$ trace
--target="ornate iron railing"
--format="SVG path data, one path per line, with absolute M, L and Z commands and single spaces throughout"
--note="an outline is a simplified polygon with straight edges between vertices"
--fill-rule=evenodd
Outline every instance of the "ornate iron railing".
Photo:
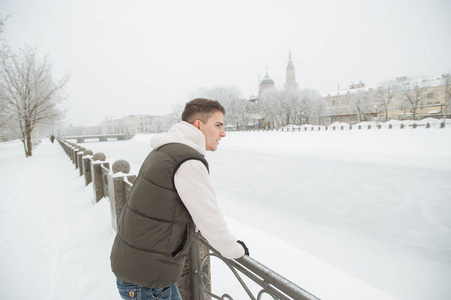
M 205 240 L 200 234 L 196 234 L 195 243 L 193 243 L 191 254 L 191 262 L 200 262 L 193 268 L 194 272 L 193 281 L 195 286 L 193 287 L 194 299 L 199 300 L 205 299 L 201 296 L 205 294 L 215 299 L 225 299 L 234 300 L 230 294 L 217 295 L 210 291 L 211 284 L 209 275 L 204 271 L 209 269 L 204 267 L 210 257 L 215 257 L 222 261 L 231 271 L 244 289 L 250 299 L 255 300 L 260 300 L 265 294 L 270 296 L 276 300 L 318 300 L 319 298 L 313 295 L 277 273 L 273 271 L 257 261 L 248 256 L 235 260 L 230 260 L 224 257 Z M 240 273 L 250 279 L 261 288 L 255 295 L 244 281 Z M 203 257 L 199 257 L 199 244 L 208 248 L 211 251 Z
M 190 255 L 191 266 L 186 267 L 192 282 L 185 291 L 188 295 L 186 299 L 200 300 L 215 299 L 222 299 L 234 300 L 230 294 L 217 295 L 211 291 L 211 281 L 209 261 L 213 257 L 217 258 L 229 268 L 243 288 L 249 299 L 256 300 L 261 300 L 264 295 L 268 295 L 274 300 L 313 300 L 318 298 L 255 260 L 250 257 L 245 256 L 237 260 L 230 260 L 225 258 L 204 239 L 200 234 L 196 233 L 195 240 L 192 244 Z M 86 175 L 85 182 L 87 186 L 92 180 L 94 195 L 93 199 L 94 204 L 104 197 L 108 197 L 111 205 L 112 226 L 116 230 L 118 216 L 129 196 L 136 176 L 128 175 L 114 176 L 113 173 L 121 172 L 126 175 L 129 171 L 129 163 L 122 161 L 119 165 L 117 160 L 113 165 L 111 171 L 109 163 L 105 161 L 105 155 L 101 153 L 86 155 L 91 151 L 63 140 L 57 139 L 67 154 L 76 163 L 76 168 L 80 168 L 80 175 Z M 255 283 L 257 288 L 252 287 L 253 293 L 242 277 L 243 275 Z M 89 167 L 85 164 L 84 159 L 88 163 Z

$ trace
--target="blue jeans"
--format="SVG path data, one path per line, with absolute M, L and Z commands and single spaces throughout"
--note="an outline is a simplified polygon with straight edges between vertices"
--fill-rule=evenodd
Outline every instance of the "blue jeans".
M 120 295 L 122 299 L 131 300 L 182 300 L 182 299 L 177 286 L 176 283 L 167 288 L 153 288 L 143 287 L 133 284 L 125 282 L 117 278 L 117 285 Z

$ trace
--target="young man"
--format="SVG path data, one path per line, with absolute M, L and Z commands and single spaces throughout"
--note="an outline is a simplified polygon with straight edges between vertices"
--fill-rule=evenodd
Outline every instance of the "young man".
M 123 299 L 135 299 L 139 295 L 140 299 L 153 299 L 170 300 L 181 299 L 176 283 L 180 275 L 195 232 L 196 227 L 212 246 L 228 259 L 240 258 L 249 252 L 243 242 L 236 240 L 229 230 L 217 202 L 213 187 L 209 179 L 208 164 L 204 157 L 207 151 L 215 151 L 221 139 L 226 136 L 223 126 L 224 109 L 219 102 L 206 99 L 194 99 L 186 104 L 181 123 L 176 124 L 166 133 L 155 135 L 151 140 L 152 151 L 145 160 L 134 183 L 132 192 L 120 216 L 117 235 L 114 242 L 111 255 L 111 267 L 117 278 L 118 289 Z

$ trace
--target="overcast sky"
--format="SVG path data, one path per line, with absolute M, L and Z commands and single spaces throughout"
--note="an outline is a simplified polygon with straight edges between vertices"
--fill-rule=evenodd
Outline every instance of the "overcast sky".
M 315 89 L 324 94 L 360 81 L 371 87 L 382 81 L 401 76 L 433 76 L 451 72 L 451 0 L 376 1 L 303 1 L 299 0 L 259 1 L 236 0 L 220 1 L 165 1 L 143 0 L 124 1 L 102 0 L 0 0 L 0 17 L 9 15 L 4 36 L 14 50 L 27 44 L 36 46 L 41 55 L 49 54 L 54 64 L 54 76 L 59 79 L 65 72 L 71 76 L 67 86 L 68 98 L 66 102 L 68 122 L 74 124 L 87 124 L 100 123 L 105 116 L 123 116 L 133 114 L 165 114 L 170 112 L 174 104 L 182 104 L 189 100 L 188 95 L 202 87 L 208 88 L 220 85 L 234 85 L 242 91 L 243 99 L 258 94 L 258 80 L 265 76 L 266 66 L 277 87 L 283 87 L 290 48 L 299 86 Z

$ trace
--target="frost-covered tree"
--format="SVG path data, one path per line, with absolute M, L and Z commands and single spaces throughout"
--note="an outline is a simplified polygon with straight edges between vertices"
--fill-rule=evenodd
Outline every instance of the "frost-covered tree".
M 5 29 L 5 23 L 8 17 L 2 17 L 4 18 L 0 18 L 0 38 L 2 34 Z
M 287 89 L 279 90 L 275 89 L 265 90 L 261 97 L 263 105 L 262 106 L 265 112 L 266 117 L 267 116 L 276 123 L 277 127 L 285 126 L 289 124 L 294 124 L 296 121 L 295 107 L 298 100 L 298 95 L 296 89 Z
M 296 123 L 296 115 L 294 109 L 299 101 L 299 96 L 296 89 L 292 89 L 288 88 L 289 89 L 284 89 L 279 91 L 279 105 L 280 119 L 283 126 Z
M 451 74 L 448 73 L 448 74 L 443 75 L 443 83 L 445 91 L 444 107 L 443 108 L 444 117 L 445 117 L 450 114 L 451 108 L 451 103 L 450 105 L 451 99 Z
M 273 125 L 269 127 L 281 127 L 282 125 L 280 116 L 282 112 L 280 105 L 280 97 L 281 99 L 280 93 L 277 89 L 271 88 L 263 91 L 259 99 L 258 103 L 261 117 L 265 119 L 265 121 Z
M 52 66 L 47 55 L 42 60 L 37 57 L 36 49 L 28 46 L 22 49 L 17 53 L 13 52 L 5 43 L 0 53 L 0 96 L 3 102 L 4 108 L 3 114 L 6 116 L 19 128 L 24 146 L 26 158 L 32 155 L 32 134 L 37 124 L 50 124 L 54 123 L 62 117 L 62 112 L 58 109 L 58 105 L 65 97 L 64 92 L 64 88 L 68 79 L 67 75 L 57 82 L 54 81 L 51 72 Z
M 388 119 L 388 112 L 391 108 L 393 104 L 393 102 L 396 96 L 398 96 L 400 91 L 400 87 L 399 83 L 395 80 L 389 80 L 384 82 L 376 89 L 375 96 L 382 109 L 384 110 L 385 114 L 385 121 L 389 120 Z
M 7 105 L 6 100 L 2 95 L 2 89 L 0 84 L 0 129 L 8 127 L 9 123 L 10 123 L 11 117 L 7 112 Z
M 451 97 L 451 74 L 447 73 L 449 74 L 444 75 L 444 84 L 446 88 L 447 100 L 450 101 Z M 449 105 L 449 102 L 448 103 Z
M 322 124 L 321 119 L 322 116 L 327 116 L 328 114 L 328 106 L 327 102 L 323 97 L 318 94 L 319 97 L 317 101 L 316 100 L 316 104 L 313 108 L 314 111 L 312 116 L 310 119 L 312 120 L 312 124 Z
M 296 91 L 297 96 L 294 105 L 294 115 L 296 120 L 295 124 L 303 125 L 304 124 L 319 123 L 319 118 L 323 113 L 326 106 L 324 101 L 317 91 L 309 88 L 305 88 Z
M 201 88 L 196 91 L 189 94 L 190 99 L 199 98 L 205 98 L 218 101 L 224 106 L 226 113 L 224 117 L 224 122 L 227 124 L 232 124 L 237 126 L 244 125 L 248 123 L 250 119 L 248 109 L 249 104 L 247 100 L 243 100 L 241 91 L 237 87 L 233 86 L 216 86 L 212 88 Z
M 423 105 L 422 99 L 423 100 L 427 98 L 428 90 L 431 84 L 429 80 L 415 79 L 411 78 L 409 83 L 402 87 L 401 93 L 403 97 L 405 102 L 409 106 L 412 113 L 413 120 L 417 119 L 416 118 L 416 113 L 418 108 Z
M 150 127 L 150 131 L 156 133 L 160 132 L 164 132 L 168 130 L 175 124 L 179 122 L 180 122 L 182 113 L 184 108 L 183 104 L 173 104 L 171 112 L 161 117 L 157 117 L 152 120 L 152 123 Z
M 10 116 L 6 113 L 6 100 L 5 98 L 1 96 L 1 89 L 0 92 L 0 129 L 1 129 L 7 126 L 10 120 Z M 4 31 L 6 18 L 0 18 L 0 53 L 3 53 L 5 50 L 5 46 L 2 35 L 3 31 Z
M 0 99 L 0 129 L 5 128 L 7 128 L 10 123 L 11 118 L 10 117 L 6 112 L 6 105 L 5 101 L 2 100 L 4 99 Z
M 277 127 L 285 126 L 290 124 L 301 125 L 306 123 L 310 123 L 314 120 L 318 123 L 320 115 L 324 112 L 325 104 L 323 100 L 317 91 L 308 88 L 302 89 L 292 89 L 288 88 L 281 90 L 273 89 L 265 90 L 260 97 L 261 109 L 264 111 L 265 119 L 270 122 L 274 122 Z
M 367 113 L 369 113 L 370 101 L 368 93 L 367 93 L 363 91 L 359 91 L 357 92 L 351 96 L 349 106 L 351 110 L 351 111 L 356 112 L 359 118 L 359 122 L 366 120 L 365 115 Z

